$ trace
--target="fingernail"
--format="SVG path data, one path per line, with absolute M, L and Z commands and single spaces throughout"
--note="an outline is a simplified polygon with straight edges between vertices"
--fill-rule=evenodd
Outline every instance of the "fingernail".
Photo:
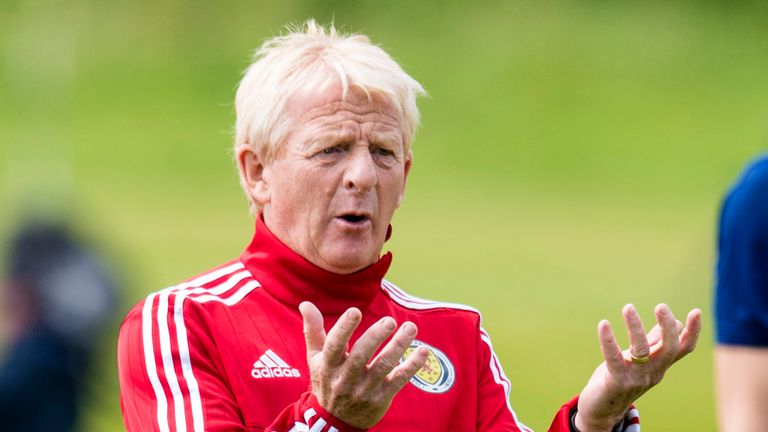
M 407 336 L 411 337 L 416 335 L 417 331 L 416 325 L 410 322 L 406 322 L 403 326 L 405 327 L 405 332 Z
M 390 331 L 392 331 L 396 326 L 396 324 L 394 320 L 390 318 L 382 320 L 382 326 L 385 330 Z
M 355 309 L 354 309 L 351 308 L 346 311 L 345 310 L 344 317 L 346 319 L 356 320 L 358 319 L 360 315 L 359 314 L 355 314 Z

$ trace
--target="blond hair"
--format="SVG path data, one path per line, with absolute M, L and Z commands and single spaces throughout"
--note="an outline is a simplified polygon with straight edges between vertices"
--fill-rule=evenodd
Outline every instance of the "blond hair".
M 331 25 L 326 28 L 309 19 L 301 28 L 289 28 L 289 33 L 269 39 L 255 52 L 253 62 L 246 70 L 237 90 L 235 102 L 236 113 L 235 136 L 235 147 L 245 144 L 250 146 L 260 158 L 266 162 L 273 158 L 292 125 L 287 110 L 288 101 L 297 96 L 320 93 L 333 85 L 341 85 L 343 99 L 347 96 L 350 87 L 359 88 L 371 98 L 371 93 L 381 94 L 390 100 L 401 114 L 405 151 L 408 151 L 419 122 L 419 113 L 415 98 L 427 94 L 422 86 L 410 76 L 380 47 L 371 43 L 366 36 L 359 34 L 342 35 Z

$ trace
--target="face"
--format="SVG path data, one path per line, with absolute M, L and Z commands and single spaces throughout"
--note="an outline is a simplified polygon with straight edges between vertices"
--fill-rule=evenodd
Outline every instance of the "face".
M 246 146 L 238 150 L 238 160 L 252 198 L 262 205 L 265 222 L 272 232 L 293 250 L 321 268 L 338 273 L 352 273 L 378 261 L 390 220 L 402 201 L 412 156 L 404 151 L 404 137 L 400 115 L 394 105 L 382 96 L 373 95 L 371 102 L 362 91 L 349 91 L 346 100 L 342 100 L 340 88 L 331 88 L 324 93 L 295 100 L 289 103 L 288 110 L 294 125 L 273 160 L 264 163 Z

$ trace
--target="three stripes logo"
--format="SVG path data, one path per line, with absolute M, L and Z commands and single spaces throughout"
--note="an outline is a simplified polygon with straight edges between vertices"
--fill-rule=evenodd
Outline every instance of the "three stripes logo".
M 253 365 L 251 376 L 256 379 L 269 378 L 277 378 L 286 377 L 284 378 L 300 377 L 300 372 L 295 368 L 291 367 L 269 348 Z

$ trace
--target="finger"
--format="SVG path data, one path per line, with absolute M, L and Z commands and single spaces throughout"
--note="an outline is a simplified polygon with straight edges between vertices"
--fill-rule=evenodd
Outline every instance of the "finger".
M 631 347 L 629 352 L 635 357 L 646 357 L 650 354 L 650 350 L 648 341 L 642 322 L 636 309 L 633 304 L 628 304 L 623 308 L 622 312 L 625 323 L 626 324 Z
M 646 336 L 652 353 L 654 347 L 661 342 L 661 327 L 657 324 L 655 324 L 652 329 L 648 332 Z
M 389 336 L 391 336 L 396 328 L 396 323 L 394 319 L 390 317 L 384 317 L 367 329 L 354 345 L 351 350 L 347 362 L 350 368 L 355 369 L 362 369 L 366 367 L 374 353 Z
M 680 336 L 680 351 L 674 361 L 676 361 L 693 351 L 695 349 L 701 329 L 701 317 L 702 313 L 700 309 L 696 308 L 689 312 L 686 321 L 686 325 Z
M 423 368 L 427 361 L 429 354 L 429 350 L 424 347 L 420 347 L 413 351 L 405 361 L 393 369 L 390 373 L 386 375 L 384 390 L 391 397 L 403 388 L 418 371 Z
M 323 349 L 326 363 L 330 365 L 339 365 L 346 357 L 347 345 L 351 336 L 361 321 L 361 313 L 359 309 L 353 307 L 346 310 L 341 316 L 328 333 Z
M 674 356 L 677 355 L 679 344 L 679 340 L 677 322 L 672 312 L 666 304 L 659 304 L 655 309 L 656 320 L 661 328 L 661 333 L 662 347 L 658 350 L 663 353 L 670 353 Z
M 656 352 L 662 347 L 661 340 L 661 336 L 662 332 L 661 327 L 657 324 L 655 324 L 651 331 L 648 333 L 647 337 L 650 348 L 650 354 L 652 355 Z M 683 324 L 678 320 L 676 320 L 678 335 L 681 335 L 684 328 Z
M 307 358 L 310 359 L 322 350 L 325 342 L 326 336 L 323 323 L 323 316 L 316 306 L 310 302 L 302 302 L 299 306 L 299 310 L 303 318 L 303 329 L 307 350 Z
M 400 359 L 415 337 L 418 332 L 417 326 L 410 322 L 405 322 L 397 332 L 371 363 L 370 368 L 372 377 L 380 379 L 389 374 L 398 366 Z
M 615 373 L 624 368 L 624 357 L 611 329 L 610 323 L 606 320 L 601 320 L 598 325 L 598 335 L 600 342 L 601 350 L 607 366 L 610 371 Z

